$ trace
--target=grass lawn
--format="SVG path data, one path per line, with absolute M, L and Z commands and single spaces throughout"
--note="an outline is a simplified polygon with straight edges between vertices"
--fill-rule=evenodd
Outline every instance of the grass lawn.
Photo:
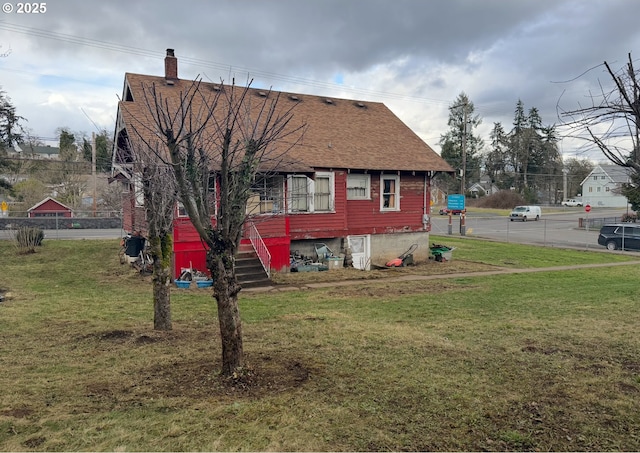
M 151 281 L 117 262 L 118 241 L 45 241 L 34 255 L 18 255 L 10 242 L 0 240 L 0 289 L 9 289 L 10 297 L 0 304 L 0 451 L 151 451 L 240 450 L 251 451 L 510 450 L 601 451 L 640 450 L 640 293 L 638 264 L 585 269 L 395 282 L 385 276 L 407 273 L 441 273 L 501 267 L 524 268 L 630 261 L 640 256 L 493 243 L 469 238 L 431 238 L 456 247 L 453 261 L 379 272 L 373 277 L 358 271 L 349 275 L 363 280 L 350 285 L 316 289 L 240 293 L 248 373 L 240 379 L 220 379 L 219 340 L 215 304 L 208 289 L 172 290 L 173 332 L 153 332 Z M 317 278 L 341 278 L 341 271 L 317 273 Z

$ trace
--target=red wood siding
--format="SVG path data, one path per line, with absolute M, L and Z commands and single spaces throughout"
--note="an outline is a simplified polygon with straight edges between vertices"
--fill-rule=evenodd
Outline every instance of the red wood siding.
M 400 179 L 400 211 L 380 211 L 380 174 L 371 174 L 371 200 L 346 200 L 347 173 L 339 170 L 335 174 L 335 196 L 334 213 L 309 213 L 257 216 L 252 219 L 272 256 L 272 270 L 281 271 L 288 269 L 289 264 L 290 242 L 297 240 L 345 237 L 349 235 L 368 234 L 379 234 L 423 231 L 422 217 L 425 207 L 425 182 L 424 175 L 401 174 Z M 174 219 L 174 231 L 175 271 L 178 275 L 182 267 L 189 267 L 189 261 L 197 270 L 204 270 L 205 260 L 204 248 L 196 231 L 187 217 Z M 429 194 L 427 193 L 426 200 L 428 213 Z M 246 234 L 244 241 L 249 240 Z
M 400 211 L 380 211 L 380 174 L 371 174 L 371 200 L 346 200 L 346 172 L 336 172 L 335 181 L 336 213 L 322 214 L 318 213 L 290 214 L 291 240 L 314 239 L 337 237 L 360 234 L 376 234 L 418 231 L 423 231 L 422 216 L 424 209 L 425 198 L 424 175 L 416 175 L 404 174 L 400 175 Z M 429 199 L 427 193 L 427 205 Z
M 289 232 L 288 217 L 283 215 L 259 215 L 251 218 L 260 234 L 263 239 L 267 238 L 287 236 Z M 249 236 L 245 228 L 245 237 Z
M 290 214 L 290 235 L 292 240 L 323 238 L 344 237 L 348 231 L 346 189 L 346 171 L 336 171 L 334 174 L 335 193 L 334 206 L 334 212 L 321 213 L 323 212 Z
M 288 272 L 290 268 L 290 241 L 288 237 L 282 237 L 278 238 L 264 238 L 265 244 L 271 255 L 271 270 L 278 272 Z

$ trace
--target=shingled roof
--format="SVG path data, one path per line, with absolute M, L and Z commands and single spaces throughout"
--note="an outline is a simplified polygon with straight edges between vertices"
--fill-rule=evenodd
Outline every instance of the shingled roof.
M 266 98 L 273 99 L 278 98 L 277 110 L 283 112 L 295 105 L 290 127 L 306 126 L 303 139 L 288 151 L 289 157 L 298 164 L 299 169 L 306 167 L 313 169 L 323 168 L 377 171 L 413 171 L 454 172 L 449 164 L 418 136 L 382 103 L 319 96 L 250 88 L 244 103 L 257 104 Z M 125 78 L 125 95 L 118 108 L 125 127 L 140 120 L 149 125 L 148 110 L 144 100 L 143 86 L 154 87 L 163 98 L 175 101 L 192 85 L 194 81 L 177 79 L 177 72 L 172 75 L 168 73 L 163 77 L 126 73 Z M 214 93 L 222 89 L 232 89 L 228 86 L 223 86 L 215 83 L 201 82 L 201 91 Z M 291 146 L 285 142 L 282 146 Z

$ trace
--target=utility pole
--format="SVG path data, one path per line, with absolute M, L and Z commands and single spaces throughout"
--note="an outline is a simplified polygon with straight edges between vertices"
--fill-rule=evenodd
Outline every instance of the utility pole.
M 96 135 L 94 131 L 92 134 L 92 141 L 91 145 L 92 149 L 92 168 L 93 190 L 93 217 L 96 217 L 97 205 L 97 183 L 96 160 Z

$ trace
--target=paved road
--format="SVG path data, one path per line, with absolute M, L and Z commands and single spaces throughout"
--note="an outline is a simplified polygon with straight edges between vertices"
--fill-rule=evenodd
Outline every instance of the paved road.
M 543 213 L 541 220 L 524 222 L 512 221 L 503 216 L 477 215 L 471 213 L 466 216 L 466 236 L 473 237 L 480 237 L 507 242 L 523 243 L 552 246 L 559 246 L 592 249 L 603 249 L 597 242 L 599 228 L 590 230 L 579 228 L 579 218 L 584 218 L 588 215 L 580 208 L 568 208 L 564 210 L 547 214 Z M 436 216 L 432 217 L 432 233 L 439 235 L 449 235 L 449 216 Z M 606 209 L 601 208 L 590 213 L 588 218 L 606 218 L 611 219 L 622 216 L 627 210 L 610 208 Z M 451 235 L 460 236 L 460 216 L 452 216 Z

